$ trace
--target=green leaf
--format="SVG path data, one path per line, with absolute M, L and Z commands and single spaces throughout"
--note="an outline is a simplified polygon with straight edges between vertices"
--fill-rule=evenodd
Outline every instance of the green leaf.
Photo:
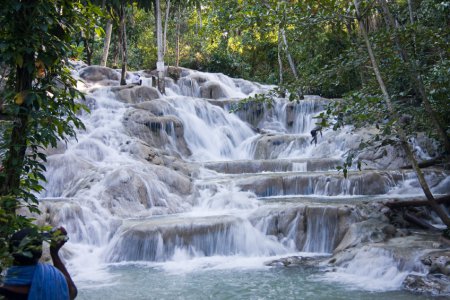
M 102 27 L 95 27 L 95 32 L 98 37 L 101 37 L 105 35 L 105 32 Z
M 23 56 L 20 54 L 16 54 L 15 61 L 16 65 L 20 67 L 24 66 L 23 65 Z

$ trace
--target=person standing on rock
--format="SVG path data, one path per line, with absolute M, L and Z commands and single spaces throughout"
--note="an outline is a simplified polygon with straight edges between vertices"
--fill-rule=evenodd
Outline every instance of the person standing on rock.
M 322 137 L 322 128 L 321 126 L 317 126 L 312 130 L 311 131 L 312 139 L 310 143 L 311 145 L 314 142 L 316 146 L 317 142 L 317 136 L 319 131 Z
M 38 263 L 42 253 L 42 243 L 45 237 L 34 228 L 25 228 L 12 235 L 10 242 L 10 250 L 14 258 L 13 265 L 7 271 L 0 289 L 0 295 L 4 296 L 6 300 L 19 300 L 23 299 L 34 300 L 65 300 L 74 299 L 77 295 L 77 289 L 62 261 L 59 256 L 58 252 L 68 239 L 66 231 L 62 226 L 51 233 L 52 241 L 50 247 L 50 254 L 54 265 Z

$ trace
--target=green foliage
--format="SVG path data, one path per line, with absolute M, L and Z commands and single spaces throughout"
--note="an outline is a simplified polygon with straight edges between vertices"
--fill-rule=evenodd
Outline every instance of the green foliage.
M 246 110 L 248 107 L 262 104 L 269 109 L 273 106 L 273 100 L 277 93 L 278 93 L 276 90 L 272 90 L 265 94 L 257 94 L 253 96 L 244 99 L 240 101 L 236 104 L 231 107 L 229 111 L 230 113 L 234 113 L 241 110 Z
M 348 173 L 351 167 L 352 167 L 354 163 L 355 153 L 353 152 L 349 152 L 351 153 L 348 153 L 346 158 L 342 166 L 337 166 L 336 168 L 339 172 L 341 171 L 343 172 L 343 176 L 346 178 L 348 177 Z M 356 162 L 358 170 L 361 170 L 361 161 L 358 161 Z
M 16 214 L 17 209 L 24 207 L 33 212 L 38 212 L 36 194 L 42 190 L 41 182 L 46 180 L 44 175 L 46 158 L 45 149 L 56 146 L 58 141 L 75 136 L 75 128 L 84 128 L 76 113 L 85 107 L 75 99 L 82 99 L 82 95 L 76 90 L 74 81 L 67 66 L 69 57 L 73 56 L 73 37 L 84 28 L 86 28 L 85 17 L 80 9 L 81 1 L 58 1 L 30 0 L 28 1 L 8 1 L 0 6 L 0 64 L 7 70 L 6 85 L 0 92 L 2 113 L 9 121 L 2 123 L 0 150 L 2 154 L 2 170 L 0 174 L 0 255 L 1 265 L 4 266 L 11 262 L 8 247 L 8 239 L 13 232 L 20 228 L 29 227 L 32 220 Z

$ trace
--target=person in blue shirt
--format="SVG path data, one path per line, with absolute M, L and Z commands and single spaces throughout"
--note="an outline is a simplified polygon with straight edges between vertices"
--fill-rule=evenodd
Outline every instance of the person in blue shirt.
M 77 293 L 77 289 L 62 261 L 59 256 L 59 251 L 68 239 L 66 230 L 60 226 L 52 235 L 54 240 L 50 246 L 50 254 L 54 265 L 38 263 L 42 253 L 42 249 L 43 235 L 33 228 L 25 228 L 12 235 L 10 242 L 10 250 L 14 259 L 13 264 L 7 271 L 2 285 L 0 285 L 0 295 L 2 295 L 8 300 L 12 299 L 17 300 L 25 299 L 32 300 L 64 300 L 75 299 Z

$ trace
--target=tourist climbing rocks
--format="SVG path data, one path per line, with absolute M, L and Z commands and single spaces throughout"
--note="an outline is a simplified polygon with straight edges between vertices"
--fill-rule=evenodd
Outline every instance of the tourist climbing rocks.
M 310 143 L 311 145 L 314 142 L 316 146 L 317 142 L 317 136 L 319 131 L 322 137 L 322 128 L 321 126 L 317 126 L 312 130 L 311 131 L 312 139 Z

